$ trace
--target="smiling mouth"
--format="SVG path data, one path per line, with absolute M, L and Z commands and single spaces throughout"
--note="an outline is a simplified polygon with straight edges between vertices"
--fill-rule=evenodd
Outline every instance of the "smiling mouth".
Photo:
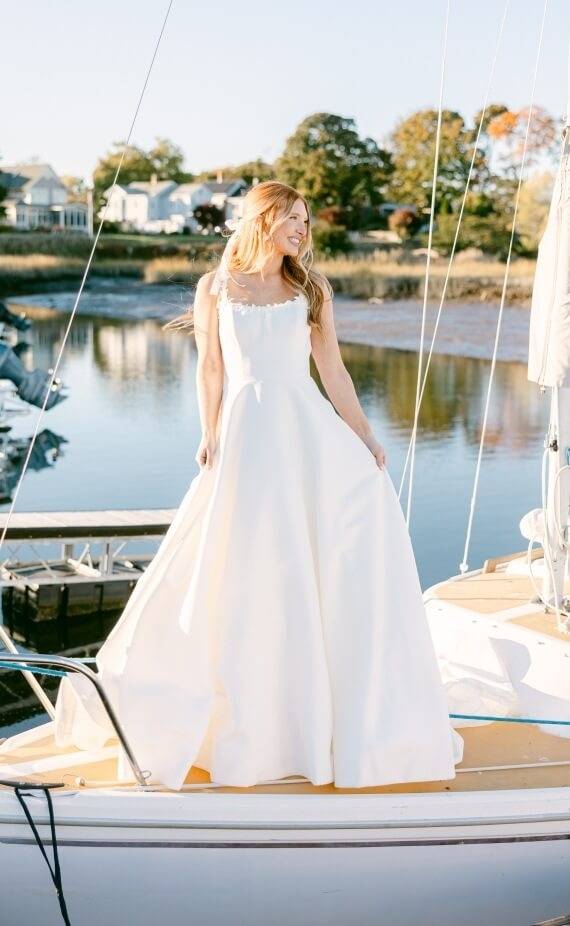
M 299 246 L 301 242 L 301 239 L 294 236 L 288 238 L 288 240 L 296 246 Z

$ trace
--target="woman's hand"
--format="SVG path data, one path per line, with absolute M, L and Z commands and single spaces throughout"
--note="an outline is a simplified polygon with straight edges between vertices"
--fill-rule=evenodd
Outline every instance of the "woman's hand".
M 201 468 L 211 469 L 213 464 L 214 456 L 216 451 L 217 441 L 214 436 L 207 434 L 203 434 L 197 451 L 195 457 L 198 463 Z
M 375 458 L 377 465 L 381 469 L 386 465 L 386 455 L 383 447 L 376 439 L 373 434 L 368 437 L 363 439 L 365 444 Z

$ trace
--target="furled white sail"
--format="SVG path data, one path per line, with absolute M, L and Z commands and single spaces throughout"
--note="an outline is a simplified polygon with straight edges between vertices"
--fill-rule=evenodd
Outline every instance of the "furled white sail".
M 570 386 L 570 70 L 569 66 L 569 99 L 563 135 L 560 163 L 555 183 L 546 227 L 540 242 L 533 291 L 530 324 L 528 375 L 529 380 L 545 387 L 557 387 Z
M 542 530 L 529 539 L 539 541 L 543 545 L 545 566 L 542 587 L 542 602 L 556 608 L 560 627 L 562 609 L 567 622 L 568 602 L 564 594 L 569 558 L 568 530 L 570 507 L 570 132 L 570 59 L 569 55 L 569 87 L 567 113 L 562 138 L 560 163 L 555 182 L 546 228 L 540 242 L 532 299 L 529 342 L 528 377 L 530 381 L 552 390 L 550 418 L 543 463 L 548 465 L 548 480 L 543 485 L 543 508 L 540 513 Z

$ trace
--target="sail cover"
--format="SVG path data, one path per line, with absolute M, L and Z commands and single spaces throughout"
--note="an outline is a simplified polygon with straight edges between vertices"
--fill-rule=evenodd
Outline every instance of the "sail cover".
M 559 168 L 556 178 L 546 227 L 539 245 L 537 265 L 534 281 L 531 308 L 529 346 L 528 379 L 546 387 L 557 387 L 570 386 L 570 72 L 569 68 L 569 100 L 562 140 L 562 149 Z

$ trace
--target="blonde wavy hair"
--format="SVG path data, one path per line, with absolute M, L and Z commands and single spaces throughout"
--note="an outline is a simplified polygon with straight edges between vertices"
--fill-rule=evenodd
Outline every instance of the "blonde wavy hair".
M 325 290 L 331 299 L 334 293 L 330 283 L 324 275 L 313 269 L 314 254 L 311 227 L 311 212 L 306 198 L 291 186 L 277 181 L 269 180 L 260 183 L 251 188 L 244 198 L 239 234 L 228 258 L 228 272 L 250 273 L 260 270 L 272 251 L 272 236 L 289 215 L 296 201 L 300 199 L 304 203 L 309 219 L 306 236 L 303 240 L 296 256 L 284 255 L 282 265 L 283 280 L 298 294 L 305 293 L 308 305 L 308 323 L 320 330 Z M 193 329 L 193 311 L 191 305 L 186 312 L 163 325 L 165 329 Z

